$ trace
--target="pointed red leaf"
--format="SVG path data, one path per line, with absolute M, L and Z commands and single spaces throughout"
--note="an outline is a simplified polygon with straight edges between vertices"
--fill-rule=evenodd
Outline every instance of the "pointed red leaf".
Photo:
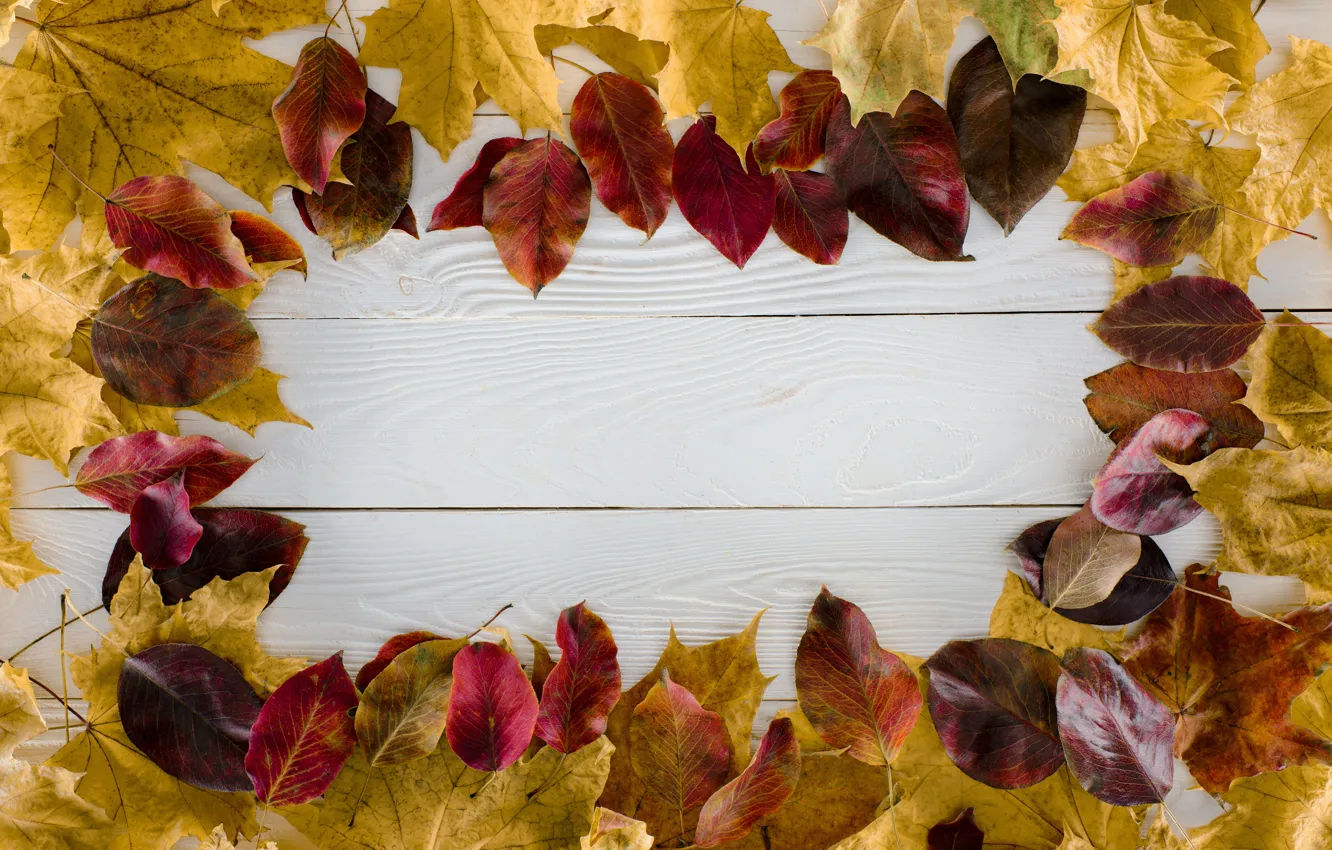
M 475 770 L 486 771 L 503 770 L 518 760 L 531 742 L 538 711 L 538 702 L 532 687 L 516 657 L 495 643 L 480 643 L 467 646 L 458 653 L 453 662 L 453 678 L 446 718 L 445 729 L 449 745 L 462 761 Z
M 241 241 L 245 254 L 252 263 L 262 263 L 294 261 L 288 268 L 305 276 L 308 272 L 308 264 L 302 248 L 288 233 L 265 217 L 246 211 L 234 210 L 229 213 L 231 217 L 231 232 Z
M 1192 521 L 1204 509 L 1194 500 L 1192 488 L 1184 477 L 1165 467 L 1160 458 L 1176 463 L 1190 464 L 1202 459 L 1212 450 L 1211 424 L 1199 414 L 1177 408 L 1157 414 L 1128 439 L 1118 446 L 1094 479 L 1090 506 L 1096 517 L 1111 528 L 1140 535 L 1157 535 L 1167 533 Z
M 775 187 L 772 176 L 760 174 L 751 147 L 747 152 L 746 164 L 742 165 L 734 149 L 715 132 L 715 116 L 704 116 L 684 132 L 676 149 L 672 165 L 672 193 L 688 223 L 734 264 L 742 268 L 764 240 L 774 215 Z
M 434 640 L 447 640 L 447 638 L 428 631 L 413 631 L 389 638 L 382 646 L 374 658 L 360 669 L 356 677 L 355 684 L 358 690 L 364 691 L 371 681 L 401 653 L 421 643 Z
M 403 207 L 402 211 L 390 229 L 406 233 L 415 239 L 419 239 L 419 236 L 415 214 L 410 204 Z
M 108 232 L 116 246 L 125 249 L 124 259 L 134 266 L 179 280 L 192 288 L 233 289 L 255 282 L 259 278 L 249 267 L 240 240 L 232 233 L 228 211 L 183 176 L 141 176 L 122 184 L 108 196 L 105 211 Z
M 324 192 L 333 159 L 341 145 L 360 128 L 365 118 L 367 83 L 365 75 L 353 55 L 330 37 L 322 36 L 305 43 L 293 70 L 291 82 L 273 103 L 272 113 L 278 128 L 286 158 L 298 176 L 309 184 L 317 195 Z
M 245 764 L 259 802 L 273 806 L 296 805 L 314 800 L 327 790 L 352 754 L 356 742 L 352 712 L 358 706 L 358 694 L 345 670 L 341 652 L 288 678 L 266 701 L 252 729 Z
M 536 727 L 536 735 L 561 753 L 571 753 L 596 740 L 605 732 L 609 715 L 619 698 L 621 681 L 616 645 L 609 629 L 601 618 L 580 603 L 561 612 L 556 633 L 556 641 L 562 652 L 561 658 L 542 684 L 541 702 Z
M 1129 806 L 1162 802 L 1174 783 L 1174 719 L 1171 711 L 1137 682 L 1105 651 L 1080 647 L 1071 651 L 1064 661 L 1064 671 L 1058 681 L 1056 698 L 1059 733 L 1070 769 L 1084 789 L 1097 798 L 1112 805 Z
M 1181 372 L 1207 372 L 1228 367 L 1242 357 L 1266 325 L 1264 316 L 1240 288 L 1222 279 L 1200 276 L 1172 278 L 1145 286 L 1111 305 L 1090 328 L 1101 340 L 1118 353 L 1141 366 Z
M 729 769 L 730 757 L 725 724 L 720 715 L 702 707 L 692 693 L 670 679 L 668 671 L 663 670 L 661 681 L 653 685 L 644 699 L 633 709 L 630 731 L 632 768 L 649 790 L 671 806 L 672 810 L 682 815 L 702 805 L 724 782 Z
M 712 795 L 704 805 L 700 814 L 695 840 L 697 847 L 708 848 L 744 838 L 761 819 L 777 812 L 793 793 L 801 772 L 800 754 L 793 723 L 789 718 L 776 718 L 770 724 L 752 761 L 741 774 Z
M 184 473 L 178 472 L 171 477 L 144 488 L 135 501 L 130 512 L 131 522 L 129 530 L 131 544 L 143 557 L 143 564 L 152 570 L 165 569 L 179 566 L 187 561 L 203 533 L 202 527 L 190 513 L 190 496 L 183 482 Z
M 664 114 L 655 96 L 646 86 L 620 74 L 602 73 L 591 76 L 583 85 L 573 102 L 570 120 L 570 133 L 585 163 L 598 199 L 629 226 L 644 231 L 649 238 L 666 218 L 671 200 L 671 170 L 673 143 L 663 123 Z
M 192 505 L 202 504 L 225 490 L 257 461 L 230 450 L 214 439 L 204 436 L 173 437 L 156 431 L 144 431 L 103 442 L 90 452 L 76 475 L 75 486 L 81 493 L 97 500 L 122 513 L 128 513 L 139 493 L 148 486 L 169 478 L 179 472 L 188 472 L 184 484 Z
M 1209 238 L 1221 220 L 1221 209 L 1216 200 L 1202 183 L 1186 174 L 1160 171 L 1143 174 L 1121 187 L 1109 190 L 1091 199 L 1074 216 L 1060 238 L 1098 249 L 1123 262 L 1140 267 L 1173 266 L 1197 250 Z
M 861 609 L 849 601 L 833 596 L 824 586 L 808 614 L 807 627 L 798 648 L 795 669 L 796 690 L 801 709 L 821 738 L 832 747 L 847 750 L 852 757 L 872 765 L 890 764 L 920 715 L 922 699 L 916 677 L 902 659 L 879 646 L 874 629 Z
M 591 184 L 586 169 L 576 155 L 561 141 L 543 138 L 527 141 L 510 151 L 494 168 L 484 190 L 483 224 L 491 235 L 510 274 L 535 294 L 562 272 L 572 258 L 575 246 L 585 230 L 590 213 Z
M 956 136 L 947 114 L 929 97 L 915 90 L 902 101 L 895 116 L 884 113 L 867 113 L 856 128 L 851 125 L 849 101 L 842 97 L 832 115 L 828 132 L 827 169 L 842 189 L 850 210 L 881 234 L 918 255 L 936 261 L 973 259 L 961 253 L 970 218 L 967 191 Z
M 776 167 L 791 171 L 806 171 L 824 154 L 826 133 L 830 118 L 841 96 L 840 83 L 830 71 L 806 70 L 800 72 L 782 88 L 780 95 L 781 114 L 762 128 L 753 142 L 755 158 L 765 174 Z
M 502 137 L 489 140 L 482 146 L 474 163 L 458 180 L 449 196 L 435 206 L 427 231 L 450 230 L 465 227 L 483 225 L 483 191 L 495 165 L 524 140 L 517 137 Z
M 974 820 L 974 808 L 968 808 L 949 821 L 943 821 L 930 828 L 927 834 L 927 850 L 982 850 L 984 843 L 984 835 Z
M 1083 400 L 1098 427 L 1118 445 L 1154 416 L 1167 409 L 1187 409 L 1200 414 L 1211 423 L 1216 439 L 1215 448 L 1253 448 L 1264 438 L 1264 425 L 1248 408 L 1236 403 L 1246 395 L 1247 388 L 1243 379 L 1230 369 L 1189 374 L 1145 368 L 1129 361 L 1087 378 L 1084 382 L 1090 392 Z
M 929 670 L 928 707 L 943 746 L 952 761 L 972 779 L 995 788 L 1014 789 L 1031 786 L 1055 773 L 1065 760 L 1057 729 L 1056 708 L 1056 686 L 1061 671 L 1058 659 L 1050 651 L 1010 639 L 989 638 L 970 641 L 952 641 L 936 652 L 924 665 Z
M 831 177 L 817 172 L 788 172 L 780 168 L 773 171 L 776 189 L 773 230 L 787 246 L 817 263 L 831 265 L 839 260 L 848 235 L 849 215 L 839 188 Z

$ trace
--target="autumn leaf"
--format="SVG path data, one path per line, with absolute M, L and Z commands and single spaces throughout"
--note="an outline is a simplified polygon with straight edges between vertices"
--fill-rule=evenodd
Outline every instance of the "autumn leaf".
M 1113 651 L 1124 638 L 1124 629 L 1112 632 L 1066 618 L 1059 612 L 1051 612 L 1021 577 L 1011 572 L 1005 576 L 1003 589 L 992 610 L 989 622 L 989 636 L 997 638 L 1004 638 L 1046 647 L 1060 656 L 1072 648 L 1085 646 Z
M 827 128 L 832 114 L 842 96 L 839 82 L 830 71 L 806 70 L 798 73 L 780 92 L 781 114 L 760 130 L 753 143 L 755 159 L 765 174 L 775 167 L 790 171 L 802 171 L 811 168 L 824 153 Z
M 1284 440 L 1293 445 L 1324 445 L 1332 442 L 1332 341 L 1321 331 L 1286 311 L 1264 330 L 1250 350 L 1248 361 L 1252 376 L 1243 404 L 1263 421 L 1276 425 Z
M 484 189 L 494 168 L 509 152 L 525 141 L 520 137 L 500 137 L 486 141 L 482 146 L 474 162 L 459 178 L 449 196 L 439 202 L 434 209 L 427 231 L 449 230 L 465 227 L 483 225 L 484 199 Z
M 715 131 L 716 121 L 713 116 L 706 116 L 692 124 L 681 138 L 673 159 L 671 187 L 676 201 L 689 224 L 737 267 L 742 268 L 762 243 L 772 221 L 775 201 L 774 177 L 760 173 L 751 147 L 743 164 L 729 144 Z
M 653 837 L 646 832 L 646 824 L 619 814 L 609 809 L 598 807 L 593 812 L 588 834 L 580 838 L 580 850 L 652 850 L 654 844 Z
M 280 134 L 287 159 L 299 177 L 309 184 L 315 194 L 323 194 L 334 157 L 340 147 L 361 125 L 365 118 L 367 83 L 366 78 L 355 57 L 334 40 L 325 35 L 308 41 L 302 48 L 288 86 L 273 103 L 272 112 Z
M 468 642 L 464 639 L 426 641 L 415 645 L 397 655 L 366 687 L 355 716 L 355 731 L 363 755 L 372 769 L 399 764 L 423 758 L 435 751 L 444 732 L 455 657 Z
M 556 48 L 573 43 L 588 50 L 617 72 L 656 91 L 658 85 L 656 77 L 669 59 L 669 47 L 660 41 L 640 39 L 614 27 L 604 25 L 571 27 L 555 24 L 540 24 L 534 29 L 539 54 L 550 55 Z
M 1042 575 L 1042 596 L 1051 608 L 1080 609 L 1099 603 L 1107 598 L 1125 574 L 1133 568 L 1141 556 L 1141 539 L 1136 535 L 1112 529 L 1099 520 L 1089 506 L 1084 506 L 1080 511 L 1062 521 L 1053 533 L 1044 561 Z
M 1223 72 L 1237 79 L 1242 87 L 1252 86 L 1255 81 L 1255 66 L 1271 49 L 1247 0 L 1168 0 L 1165 11 L 1174 17 L 1196 23 L 1206 35 L 1225 41 L 1231 46 L 1209 57 L 1209 61 Z
M 8 166 L 33 162 L 38 158 L 44 159 L 44 149 L 39 153 L 27 149 L 27 142 L 40 127 L 61 116 L 63 102 L 72 90 L 44 75 L 9 65 L 0 66 L 0 128 L 0 162 Z M 7 40 L 4 19 L 14 13 L 14 6 L 0 3 L 0 44 Z M 7 174 L 11 167 L 0 167 L 0 174 Z
M 219 825 L 213 829 L 209 836 L 198 845 L 198 850 L 238 850 L 235 844 L 231 841 L 223 827 Z M 257 850 L 279 850 L 277 843 L 270 841 L 266 841 L 258 845 Z
M 1173 266 L 1198 249 L 1211 237 L 1222 217 L 1221 206 L 1202 183 L 1185 174 L 1167 171 L 1145 173 L 1124 185 L 1094 197 L 1076 213 L 1060 237 L 1102 250 L 1117 260 L 1138 267 Z
M 821 265 L 837 264 L 845 245 L 849 228 L 849 216 L 841 190 L 834 179 L 823 173 L 808 171 L 789 172 L 776 168 L 772 173 L 775 186 L 774 213 L 772 221 L 772 229 L 788 247 Z
M 778 717 L 771 722 L 750 765 L 737 777 L 714 793 L 706 802 L 700 814 L 695 839 L 697 846 L 705 848 L 743 839 L 760 820 L 778 811 L 793 793 L 801 773 L 801 759 L 793 724 L 790 719 Z
M 137 497 L 131 510 L 129 534 L 132 547 L 143 556 L 144 565 L 153 570 L 176 568 L 188 561 L 204 529 L 190 513 L 190 496 L 184 485 L 184 473 L 178 472 L 173 476 L 148 486 Z
M 308 428 L 312 427 L 308 421 L 290 411 L 282 401 L 277 389 L 278 385 L 285 377 L 261 366 L 254 371 L 250 378 L 228 391 L 212 399 L 185 409 L 201 413 L 218 421 L 233 425 L 253 437 L 259 425 L 269 422 L 283 422 L 301 425 Z
M 504 770 L 521 758 L 532 739 L 538 713 L 538 702 L 532 686 L 512 652 L 496 643 L 478 643 L 462 647 L 454 658 L 452 683 L 449 695 L 445 728 L 449 744 L 457 756 L 473 769 L 492 772 Z
M 258 267 L 282 264 L 282 268 L 288 268 L 305 276 L 308 272 L 308 265 L 303 251 L 300 246 L 289 234 L 265 217 L 244 210 L 230 210 L 229 214 L 231 221 L 231 231 L 240 241 L 246 257 L 258 274 Z M 245 310 L 249 305 L 239 305 Z
M 1186 409 L 1200 414 L 1210 422 L 1216 442 L 1214 448 L 1251 448 L 1263 440 L 1264 430 L 1261 420 L 1251 412 L 1251 404 L 1237 404 L 1245 395 L 1247 388 L 1242 378 L 1232 370 L 1224 369 L 1188 374 L 1146 368 L 1127 361 L 1084 380 L 1089 392 L 1083 401 L 1097 426 L 1118 445 L 1154 416 L 1167 409 Z M 1253 367 L 1256 373 L 1259 348 L 1255 347 Z
M 996 43 L 1014 85 L 1018 84 L 1024 75 L 1046 77 L 1056 62 L 1058 37 L 1052 22 L 1061 12 L 1053 0 L 958 0 L 953 6 L 955 20 L 964 15 L 969 15 L 980 20 Z
M 30 541 L 17 539 L 11 527 L 9 508 L 13 495 L 13 489 L 7 465 L 0 461 L 0 585 L 16 591 L 24 584 L 45 575 L 59 574 L 57 570 L 44 563 L 34 552 Z
M 447 640 L 447 638 L 428 631 L 413 631 L 389 638 L 381 647 L 373 659 L 365 664 L 358 672 L 355 681 L 355 685 L 358 691 L 365 691 L 371 682 L 397 657 L 407 650 L 421 643 L 436 640 Z
M 206 436 L 172 437 L 155 431 L 147 431 L 106 441 L 94 448 L 87 456 L 77 472 L 74 484 L 79 491 L 122 513 L 129 513 L 138 495 L 147 487 L 182 472 L 188 473 L 183 485 L 193 505 L 201 504 L 216 496 L 232 484 L 257 461 L 228 449 L 218 441 Z
M 1177 463 L 1189 463 L 1202 458 L 1211 451 L 1211 424 L 1202 416 L 1192 411 L 1176 409 L 1157 414 L 1117 447 L 1092 482 L 1093 490 L 1089 505 L 1097 519 L 1114 529 L 1144 536 L 1165 534 L 1192 521 L 1203 509 L 1194 500 L 1188 482 L 1163 464 L 1162 458 Z
M 621 680 L 615 641 L 605 621 L 580 603 L 561 612 L 555 638 L 562 652 L 560 661 L 546 672 L 534 663 L 533 686 L 541 699 L 535 730 L 536 735 L 560 752 L 569 753 L 588 745 L 604 734 L 609 716 L 620 697 Z M 536 653 L 537 662 L 542 661 L 541 653 Z

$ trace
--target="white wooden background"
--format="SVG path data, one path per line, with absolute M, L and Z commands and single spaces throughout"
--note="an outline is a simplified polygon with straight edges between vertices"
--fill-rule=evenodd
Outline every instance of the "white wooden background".
M 1084 327 L 1111 297 L 1108 258 L 1056 238 L 1074 209 L 1056 188 L 1009 237 L 975 204 L 966 246 L 977 262 L 935 264 L 916 258 L 855 220 L 841 265 L 822 268 L 787 250 L 772 233 L 744 271 L 733 268 L 675 211 L 648 244 L 598 204 L 569 269 L 536 300 L 506 275 L 484 230 L 424 233 L 419 242 L 393 232 L 378 247 L 340 263 L 302 227 L 284 191 L 273 217 L 301 241 L 311 259 L 309 279 L 282 274 L 250 309 L 263 339 L 265 365 L 288 376 L 281 394 L 315 429 L 269 423 L 254 437 L 187 413 L 181 430 L 209 435 L 263 460 L 216 503 L 273 509 L 307 525 L 311 543 L 290 587 L 261 620 L 261 638 L 274 653 L 323 657 L 343 648 L 354 670 L 391 634 L 420 627 L 453 634 L 472 629 L 506 601 L 516 605 L 500 621 L 512 631 L 550 639 L 558 610 L 584 599 L 613 625 L 627 683 L 645 674 L 664 644 L 671 619 L 686 642 L 707 641 L 741 628 L 758 609 L 768 608 L 759 642 L 773 705 L 794 698 L 790 667 L 808 606 L 822 583 L 865 607 L 886 646 L 924 655 L 951 638 L 981 636 L 1011 559 L 1003 546 L 1027 525 L 1078 507 L 1110 446 L 1084 411 L 1082 379 L 1118 361 Z M 21 499 L 13 524 L 61 574 L 0 596 L 0 648 L 6 654 L 56 622 L 60 589 L 69 587 L 80 610 L 96 605 L 107 555 L 127 520 L 66 489 Z M 1264 309 L 1332 310 L 1332 272 L 1326 239 L 1279 242 L 1265 253 L 1251 293 Z M 517 130 L 488 103 L 470 139 L 446 162 L 417 135 L 413 208 L 422 226 L 486 139 Z M 1259 16 L 1275 50 L 1259 67 L 1260 79 L 1289 63 L 1288 32 L 1332 43 L 1332 20 L 1319 0 L 1271 0 Z M 757 0 L 798 64 L 827 68 L 827 55 L 802 45 L 824 22 L 816 0 Z M 1216 552 L 1216 524 L 1207 516 L 1160 541 L 1177 569 Z M 1249 600 L 1273 609 L 1299 601 L 1293 584 L 1249 579 L 1235 582 Z M 60 482 L 49 467 L 23 458 L 12 464 L 18 493 Z M 257 48 L 290 63 L 312 30 L 275 35 Z M 23 659 L 45 681 L 60 681 L 56 647 L 46 643 Z M 209 174 L 194 174 L 231 206 L 261 209 Z M 962 24 L 948 66 L 985 34 L 976 21 Z M 1091 111 L 1082 144 L 1110 139 L 1108 115 Z M 373 68 L 370 83 L 390 100 L 397 96 L 398 73 Z M 560 64 L 566 108 L 583 74 Z M 1332 236 L 1320 213 L 1304 229 Z M 93 637 L 71 626 L 76 648 Z M 774 93 L 790 77 L 773 74 Z M 379 4 L 352 3 L 360 15 Z

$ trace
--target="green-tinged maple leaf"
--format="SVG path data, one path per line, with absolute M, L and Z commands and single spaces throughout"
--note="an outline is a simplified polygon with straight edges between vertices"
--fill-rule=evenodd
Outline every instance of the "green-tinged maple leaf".
M 1051 22 L 1059 15 L 1059 9 L 1054 0 L 956 0 L 953 8 L 955 19 L 969 15 L 980 20 L 994 39 L 1014 84 L 1025 74 L 1046 75 L 1056 62 L 1058 41 L 1056 32 Z

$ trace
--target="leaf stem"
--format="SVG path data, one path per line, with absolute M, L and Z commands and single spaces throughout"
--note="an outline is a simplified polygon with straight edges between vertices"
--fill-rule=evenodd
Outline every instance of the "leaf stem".
M 1235 214 L 1242 217 L 1286 232 L 1291 234 L 1303 236 L 1315 241 L 1319 238 L 1312 234 L 1287 227 L 1253 216 L 1249 215 L 1238 210 L 1224 205 L 1219 205 L 1222 210 Z
M 567 753 L 562 752 L 559 759 L 549 775 L 536 790 L 526 795 L 529 801 L 535 798 L 555 781 L 559 773 L 567 758 Z
M 48 149 L 55 161 L 59 164 L 80 184 L 88 191 L 96 195 L 105 203 L 110 203 L 108 198 L 90 185 L 87 181 L 74 171 L 60 156 L 56 151 L 54 144 L 48 144 Z
M 1184 840 L 1192 850 L 1197 850 L 1190 837 L 1187 829 L 1181 825 L 1162 797 L 1159 804 L 1164 815 L 1177 830 L 1184 836 Z
M 361 44 L 356 32 L 355 22 L 351 15 L 350 10 L 347 6 L 346 0 L 343 0 L 342 8 L 348 21 L 349 31 L 351 35 L 358 54 L 358 60 L 361 49 Z
M 32 282 L 45 291 L 63 301 L 68 305 L 77 311 L 90 321 L 95 321 L 95 317 L 82 307 L 71 300 L 61 293 L 54 290 L 47 286 L 39 280 L 24 273 L 22 278 Z
M 1249 612 L 1258 617 L 1269 621 L 1298 634 L 1299 630 L 1294 626 L 1268 614 L 1220 595 L 1210 593 L 1193 588 L 1182 582 L 1169 580 L 1148 576 L 1138 576 L 1137 579 L 1172 584 L 1183 589 L 1188 592 L 1229 604 L 1234 608 Z
M 100 605 L 82 615 L 76 615 L 76 617 L 58 626 L 52 628 L 30 641 L 10 656 L 11 662 L 38 643 L 56 633 L 62 629 L 64 625 L 69 625 L 85 616 L 90 615 L 101 609 Z M 62 609 L 62 621 L 64 612 Z
M 895 787 L 892 768 L 890 763 L 886 763 L 887 778 L 889 786 L 888 793 L 890 821 L 893 831 L 895 845 L 900 850 L 902 847 L 897 825 L 896 820 L 896 810 Z
M 824 0 L 817 0 L 817 2 L 826 19 L 830 18 L 830 14 Z
M 0 499 L 0 506 L 5 506 L 12 505 L 16 500 L 43 493 L 55 490 L 68 488 L 77 486 L 74 483 L 69 482 L 56 485 L 52 485 L 34 490 L 16 494 L 12 494 L 6 498 Z
M 63 703 L 67 711 L 86 725 L 91 725 L 88 720 L 70 705 L 66 699 L 62 698 L 60 694 L 40 680 L 34 677 L 29 674 L 28 678 L 30 683 L 38 687 L 47 692 L 50 696 Z M 6 660 L 0 660 L 0 663 L 10 663 Z
M 325 31 L 323 35 L 324 39 L 328 37 L 332 26 L 336 21 L 339 13 L 346 8 L 346 0 L 341 0 L 339 7 L 335 9 L 334 13 L 330 17 L 330 19 L 326 25 Z
M 579 70 L 590 76 L 594 77 L 599 74 L 574 61 L 552 53 L 551 56 L 552 60 L 558 60 Z
M 348 829 L 354 825 L 356 815 L 365 795 L 374 768 L 367 763 L 366 776 L 356 800 L 348 824 Z
M 68 692 L 67 668 L 65 630 L 65 618 L 68 601 L 69 590 L 65 588 L 60 597 L 61 610 L 60 615 L 60 650 L 62 693 L 62 701 L 65 712 L 65 733 L 66 741 L 68 744 L 71 738 L 69 728 L 69 714 L 70 710 Z
M 16 15 L 14 21 L 26 24 L 35 28 L 40 28 L 41 25 L 35 21 L 25 17 Z
M 470 640 L 496 620 L 502 614 L 509 609 L 513 607 L 513 603 L 507 603 L 488 620 L 464 638 L 466 640 Z

